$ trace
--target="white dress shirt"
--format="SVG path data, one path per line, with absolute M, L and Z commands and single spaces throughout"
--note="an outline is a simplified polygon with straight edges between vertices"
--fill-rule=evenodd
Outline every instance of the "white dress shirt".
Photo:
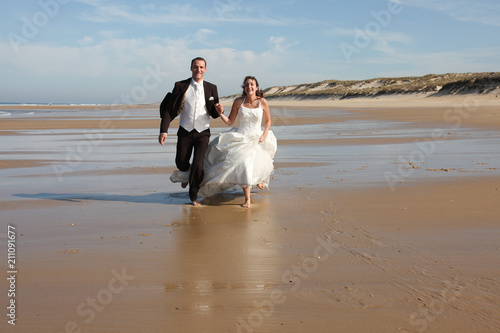
M 180 115 L 180 125 L 189 132 L 194 129 L 198 132 L 201 132 L 209 128 L 210 117 L 207 111 L 203 84 L 203 80 L 199 83 L 192 79 L 191 78 L 191 83 L 186 92 L 186 96 L 183 108 Z

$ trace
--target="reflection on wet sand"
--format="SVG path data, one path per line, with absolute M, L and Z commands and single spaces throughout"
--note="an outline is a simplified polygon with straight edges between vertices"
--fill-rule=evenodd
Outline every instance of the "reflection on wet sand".
M 225 314 L 234 320 L 228 320 L 227 327 L 235 329 L 237 313 L 246 313 L 253 305 L 253 301 L 267 296 L 280 278 L 280 274 L 275 268 L 279 263 L 278 247 L 272 246 L 262 235 L 270 234 L 275 227 L 273 218 L 268 215 L 270 202 L 269 196 L 265 194 L 252 195 L 253 204 L 252 209 L 239 208 L 239 203 L 242 199 L 241 194 L 220 196 L 203 201 L 204 206 L 197 208 L 186 206 L 182 207 L 182 217 L 174 222 L 180 225 L 173 240 L 172 253 L 165 253 L 165 263 L 168 267 L 164 290 L 169 301 L 165 313 L 169 321 L 185 331 L 202 331 L 205 326 L 215 324 Z

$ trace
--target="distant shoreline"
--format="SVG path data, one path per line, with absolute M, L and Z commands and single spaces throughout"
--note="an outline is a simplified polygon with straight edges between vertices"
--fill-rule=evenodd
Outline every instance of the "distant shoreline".
M 422 93 L 418 94 L 394 94 L 375 96 L 359 96 L 340 99 L 324 96 L 282 96 L 278 97 L 274 96 L 265 96 L 269 103 L 270 107 L 281 108 L 285 107 L 288 108 L 417 108 L 424 107 L 443 108 L 474 103 L 473 104 L 477 106 L 496 107 L 500 106 L 500 94 L 481 94 L 473 93 L 454 95 L 436 96 L 431 93 Z M 11 105 L 0 104 L 0 110 L 103 110 L 134 109 L 138 110 L 145 109 L 153 109 L 158 108 L 160 103 L 153 103 L 151 104 L 126 105 L 108 104 L 54 104 L 50 105 L 46 104 L 23 104 Z M 220 98 L 220 102 L 227 108 L 231 107 L 236 96 L 226 96 Z M 226 109 L 226 112 L 231 111 Z

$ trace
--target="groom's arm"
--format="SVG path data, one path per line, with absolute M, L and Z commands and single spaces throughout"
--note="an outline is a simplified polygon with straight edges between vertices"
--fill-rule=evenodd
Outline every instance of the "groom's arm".
M 171 94 L 166 96 L 160 105 L 160 113 L 162 117 L 160 125 L 160 133 L 158 138 L 158 142 L 162 145 L 165 143 L 167 136 L 168 129 L 172 120 L 176 117 L 172 115 L 175 101 L 178 97 L 180 91 L 179 84 L 176 82 L 173 89 Z
M 181 90 L 180 83 L 176 82 L 172 91 L 170 98 L 165 97 L 165 98 L 160 105 L 160 109 L 162 116 L 160 127 L 160 133 L 167 133 L 169 127 L 171 122 L 176 116 L 174 113 L 174 109 L 175 103 L 179 97 Z

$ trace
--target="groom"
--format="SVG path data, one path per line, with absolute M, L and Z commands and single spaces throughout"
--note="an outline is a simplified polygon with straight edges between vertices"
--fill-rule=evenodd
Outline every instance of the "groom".
M 176 82 L 172 92 L 168 93 L 160 105 L 161 125 L 158 141 L 162 146 L 166 142 L 168 127 L 173 119 L 180 114 L 176 156 L 175 163 L 180 172 L 175 171 L 171 178 L 178 177 L 184 189 L 189 183 L 189 196 L 195 207 L 201 205 L 197 198 L 198 191 L 203 178 L 203 163 L 210 136 L 209 122 L 211 117 L 216 118 L 220 115 L 218 110 L 223 111 L 223 106 L 219 104 L 219 99 L 216 85 L 203 80 L 206 69 L 206 61 L 199 56 L 191 61 L 192 78 Z M 190 158 L 194 151 L 193 161 L 190 164 Z

